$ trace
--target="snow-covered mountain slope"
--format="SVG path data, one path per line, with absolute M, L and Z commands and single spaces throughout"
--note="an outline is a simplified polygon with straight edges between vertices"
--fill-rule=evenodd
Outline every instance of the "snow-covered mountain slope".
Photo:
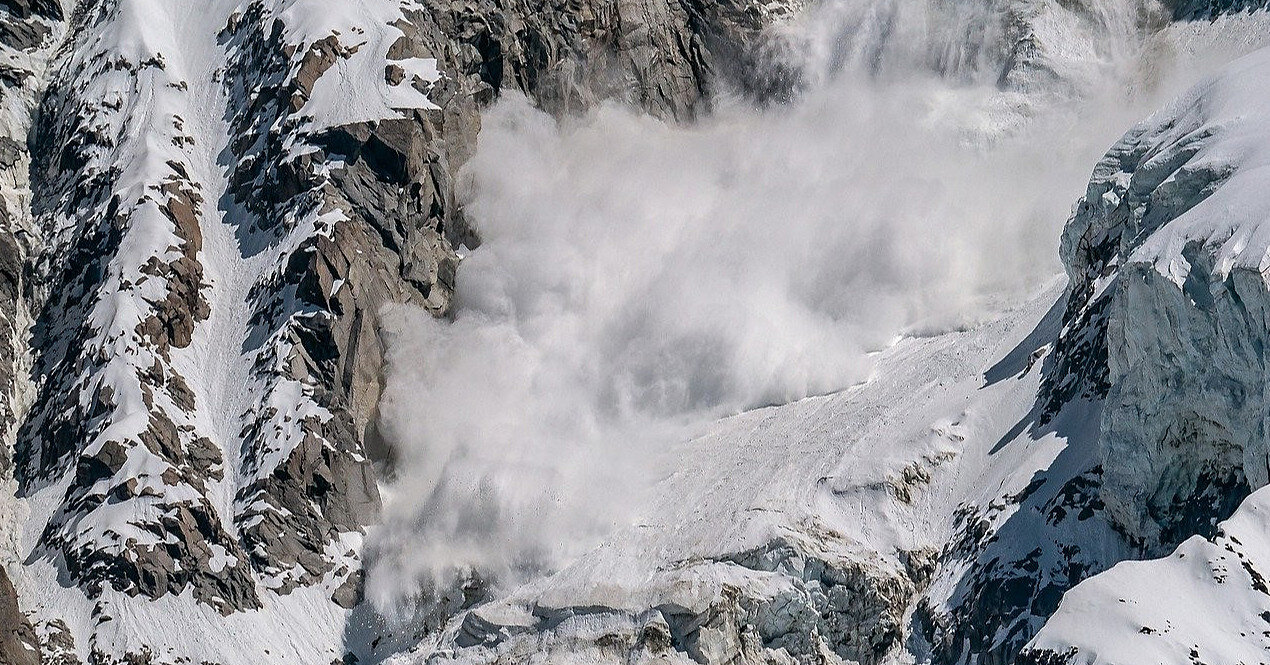
M 1029 646 L 1028 662 L 1049 663 L 1249 663 L 1265 661 L 1270 647 L 1267 641 L 1270 607 L 1265 572 L 1270 566 L 1265 556 L 1267 530 L 1265 489 L 1251 494 L 1213 537 L 1191 537 L 1166 558 L 1122 563 L 1076 587 L 1064 597 L 1059 609 Z M 1097 625 L 1090 625 L 1089 617 L 1098 617 Z
M 665 473 L 632 523 L 565 567 L 515 587 L 474 576 L 396 623 L 363 598 L 362 552 L 384 501 L 403 491 L 396 444 L 379 429 L 386 305 L 404 305 L 443 319 L 453 313 L 460 257 L 480 244 L 479 223 L 466 218 L 460 170 L 475 151 L 483 111 L 510 90 L 558 118 L 614 101 L 669 122 L 691 123 L 716 103 L 778 106 L 844 73 L 894 85 L 915 70 L 941 81 L 944 104 L 974 99 L 950 124 L 988 146 L 1053 108 L 1068 109 L 1107 89 L 1147 96 L 1172 74 L 1152 62 L 1218 62 L 1270 39 L 1264 14 L 1227 4 L 1165 6 L 1146 0 L 834 3 L 589 0 L 567 2 L 400 0 L 0 0 L 0 559 L 0 662 L 31 663 L 633 662 L 1008 662 L 1038 632 L 1030 658 L 1093 644 L 1072 638 L 1070 608 L 1095 607 L 1133 582 L 1116 562 L 1163 553 L 1195 533 L 1217 541 L 1186 541 L 1190 561 L 1228 544 L 1256 590 L 1257 492 L 1218 535 L 1213 525 L 1268 479 L 1260 420 L 1261 259 L 1255 191 L 1263 144 L 1254 107 L 1267 58 L 1246 60 L 1129 135 L 1101 164 L 1063 240 L 1070 285 L 1056 281 L 1023 304 L 952 332 L 909 335 L 874 356 L 871 378 L 847 390 L 727 417 L 661 455 Z M 1152 615 L 1198 633 L 1221 628 Z M 408 599 L 433 592 L 399 580 Z M 1261 607 L 1242 595 L 1230 612 Z M 1214 594 L 1202 579 L 1186 593 Z

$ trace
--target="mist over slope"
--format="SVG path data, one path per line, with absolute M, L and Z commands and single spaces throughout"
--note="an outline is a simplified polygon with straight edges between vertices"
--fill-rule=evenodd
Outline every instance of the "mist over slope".
M 402 573 L 427 586 L 473 575 L 512 585 L 556 568 L 634 514 L 644 489 L 663 472 L 662 451 L 720 415 L 842 390 L 871 376 L 873 354 L 904 334 L 930 335 L 971 325 L 1058 274 L 1057 239 L 1092 165 L 1121 131 L 1222 58 L 1217 48 L 1198 57 L 1178 52 L 1184 40 L 1165 30 L 1164 9 L 1151 3 L 1116 1 L 1067 8 L 1045 3 L 822 3 L 778 27 L 760 71 L 798 72 L 799 90 L 791 101 L 758 107 L 721 89 L 712 114 L 688 126 L 667 124 L 614 104 L 558 120 L 513 94 L 485 113 L 480 141 L 464 172 L 465 209 L 483 241 L 459 265 L 453 322 L 397 310 L 391 323 L 389 376 L 382 421 L 402 463 L 370 580 L 375 597 L 397 603 Z
M 443 587 L 447 573 L 495 578 L 494 600 L 458 615 L 439 636 L 399 662 L 861 662 L 999 663 L 1138 662 L 1138 642 L 1163 663 L 1262 653 L 1261 643 L 1215 637 L 1257 623 L 1259 560 L 1240 542 L 1259 537 L 1255 490 L 1264 484 L 1262 364 L 1264 253 L 1257 224 L 1261 110 L 1263 54 L 1244 59 L 1131 130 L 1099 161 L 1119 127 L 1085 145 L 1075 138 L 1098 133 L 1088 118 L 1152 108 L 1221 61 L 1203 48 L 1222 40 L 1189 25 L 1154 32 L 1123 71 L 1153 70 L 1155 87 L 1086 88 L 1083 96 L 1064 85 L 1031 89 L 1003 114 L 997 103 L 1019 91 L 990 88 L 980 98 L 940 81 L 926 90 L 916 75 L 895 93 L 883 76 L 838 88 L 869 99 L 841 112 L 832 82 L 776 113 L 728 108 L 686 132 L 651 123 L 623 132 L 631 117 L 613 110 L 558 124 L 517 104 L 484 136 L 557 161 L 472 162 L 472 216 L 496 221 L 461 271 L 455 337 L 430 337 L 426 323 L 398 368 L 427 346 L 470 358 L 487 350 L 474 340 L 489 332 L 532 358 L 598 357 L 601 389 L 662 335 L 671 341 L 719 300 L 733 306 L 706 336 L 712 345 L 669 344 L 696 363 L 654 353 L 658 370 L 633 376 L 692 386 L 693 368 L 796 383 L 807 376 L 790 356 L 766 373 L 746 363 L 747 321 L 791 320 L 788 303 L 814 304 L 834 347 L 811 365 L 842 385 L 822 398 L 792 389 L 775 397 L 722 381 L 718 399 L 667 412 L 661 400 L 624 399 L 672 424 L 743 410 L 703 428 L 685 428 L 660 446 L 662 476 L 633 509 L 631 522 L 545 578 L 541 567 L 506 570 L 515 552 L 592 536 L 596 522 L 568 521 L 570 492 L 616 486 L 600 472 L 516 477 L 516 461 L 552 464 L 552 438 L 502 437 L 492 450 L 461 450 L 487 511 L 486 531 L 457 534 L 511 559 L 463 558 L 463 552 L 425 553 L 398 569 Z M 1020 298 L 1054 272 L 1046 261 L 1010 261 L 1056 239 L 1025 237 L 1048 219 L 1062 234 L 1064 277 Z M 915 101 L 943 97 L 950 87 L 976 102 L 949 124 Z M 1188 618 L 1187 602 L 1222 602 L 1218 585 L 1243 578 L 1230 606 L 1202 620 Z M 548 523 L 498 504 L 537 493 L 559 509 Z M 1179 577 L 1174 601 L 1148 610 L 1152 568 Z M 456 504 L 405 504 L 420 541 L 429 541 L 428 521 Z M 559 260 L 539 265 L 517 248 L 552 251 L 532 229 L 565 237 Z M 1204 564 L 1115 565 L 1166 553 L 1186 539 L 1177 556 L 1201 555 Z M 585 341 L 597 331 L 637 342 L 614 353 L 590 352 Z M 1051 190 L 1069 177 L 1078 196 L 1092 160 L 1098 164 L 1072 213 Z M 629 317 L 612 298 L 616 274 L 636 284 Z M 700 294 L 658 289 L 674 278 L 711 285 Z M 882 172 L 905 175 L 899 188 L 851 158 L 862 154 Z M 564 361 L 531 365 L 549 386 Z M 410 375 L 405 394 L 434 386 L 427 373 Z M 611 242 L 640 257 L 602 263 Z M 1196 567 L 1212 570 L 1212 584 L 1182 580 Z M 1227 33 L 1236 52 L 1258 28 Z M 422 439 L 422 465 L 437 467 L 436 450 Z M 672 247 L 665 262 L 643 270 L 661 245 Z M 568 392 L 543 391 L 554 409 Z M 798 122 L 833 117 L 814 132 Z M 815 288 L 818 273 L 843 289 Z M 771 283 L 792 287 L 767 300 Z M 960 264 L 996 270 L 959 272 Z

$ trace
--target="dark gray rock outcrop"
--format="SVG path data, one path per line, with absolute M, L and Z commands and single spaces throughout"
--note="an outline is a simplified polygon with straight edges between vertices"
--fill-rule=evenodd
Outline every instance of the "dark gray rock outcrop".
M 0 566 L 0 665 L 39 665 L 41 659 L 38 640 L 30 623 L 20 610 L 16 592 L 3 566 Z

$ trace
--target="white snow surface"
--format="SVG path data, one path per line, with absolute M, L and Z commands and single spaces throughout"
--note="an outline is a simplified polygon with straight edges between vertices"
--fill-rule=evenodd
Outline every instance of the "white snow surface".
M 414 58 L 390 61 L 405 69 L 406 76 L 398 86 L 389 85 L 384 82 L 384 70 L 390 46 L 403 34 L 392 23 L 402 17 L 402 10 L 414 4 L 406 0 L 377 0 L 353 2 L 331 2 L 327 0 L 287 0 L 278 16 L 286 27 L 287 43 L 308 44 L 333 34 L 342 48 L 352 52 L 350 56 L 340 58 L 317 82 L 301 113 L 311 117 L 310 128 L 314 130 L 394 117 L 402 110 L 439 108 L 410 85 L 415 76 L 425 83 L 435 82 L 441 76 L 434 58 Z
M 1206 246 L 1218 245 L 1213 278 L 1221 279 L 1240 266 L 1265 274 L 1270 268 L 1270 197 L 1265 196 L 1265 183 L 1270 177 L 1270 143 L 1267 139 L 1267 129 L 1270 125 L 1270 51 L 1264 49 L 1238 60 L 1213 77 L 1201 83 L 1145 122 L 1146 134 L 1153 137 L 1160 161 L 1176 157 L 1178 146 L 1198 145 L 1198 151 L 1171 180 L 1184 178 L 1188 171 L 1209 171 L 1230 176 L 1208 197 L 1156 231 L 1130 256 L 1128 261 L 1154 264 L 1157 270 L 1181 288 L 1190 272 L 1191 262 L 1183 256 L 1184 247 L 1196 241 Z M 1165 197 L 1171 183 L 1167 180 L 1156 189 Z M 1152 167 L 1151 157 L 1143 166 Z
M 1074 665 L 1128 665 L 1142 663 L 1169 665 L 1260 663 L 1270 658 L 1270 593 L 1265 574 L 1270 571 L 1270 488 L 1264 488 L 1250 495 L 1231 518 L 1221 524 L 1221 533 L 1211 541 L 1195 535 L 1166 558 L 1146 561 L 1126 561 L 1080 584 L 1065 595 L 1059 609 L 1029 646 L 1064 653 L 1075 647 Z

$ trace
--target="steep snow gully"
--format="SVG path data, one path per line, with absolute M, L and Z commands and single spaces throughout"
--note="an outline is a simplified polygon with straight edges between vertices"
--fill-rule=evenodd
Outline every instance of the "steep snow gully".
M 0 648 L 0 663 L 384 663 L 1033 664 L 1270 662 L 1270 524 L 1265 345 L 1270 337 L 1270 197 L 1270 14 L 1255 3 L 1136 0 L 568 0 L 0 0 Z

